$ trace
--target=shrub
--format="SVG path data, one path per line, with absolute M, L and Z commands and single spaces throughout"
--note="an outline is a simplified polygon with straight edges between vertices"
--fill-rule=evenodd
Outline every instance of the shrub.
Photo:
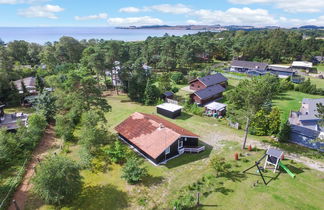
M 196 203 L 195 201 L 195 197 L 189 192 L 183 192 L 178 198 L 172 201 L 171 202 L 172 207 L 176 209 L 177 210 L 188 209 L 194 207 Z
M 143 167 L 140 167 L 141 163 L 141 161 L 135 157 L 132 157 L 128 159 L 122 170 L 122 175 L 121 177 L 126 180 L 129 184 L 134 184 L 142 180 L 143 177 L 147 175 L 147 169 Z
M 121 144 L 119 140 L 116 140 L 112 145 L 108 145 L 110 146 L 104 148 L 104 152 L 108 157 L 109 160 L 114 163 L 118 163 L 121 164 L 125 162 L 128 155 L 127 148 L 126 149 L 125 145 Z
M 231 167 L 230 164 L 227 164 L 224 158 L 219 156 L 220 155 L 213 155 L 210 159 L 210 163 L 209 163 L 211 168 L 215 170 L 216 174 L 216 176 L 219 176 L 228 172 L 228 169 Z
M 184 76 L 183 73 L 179 72 L 173 72 L 171 75 L 171 79 L 177 84 L 183 84 L 184 80 Z
M 63 156 L 58 156 L 54 155 L 47 158 L 42 163 L 37 166 L 36 171 L 36 176 L 32 179 L 33 185 L 34 183 L 33 189 L 35 193 L 47 203 L 58 204 L 64 203 L 70 201 L 76 197 L 81 191 L 82 187 L 82 178 L 79 171 L 79 166 L 73 161 Z
M 280 129 L 280 130 L 277 136 L 279 141 L 281 142 L 285 142 L 289 140 L 290 134 L 290 129 L 291 131 L 288 121 L 286 122 L 281 124 Z

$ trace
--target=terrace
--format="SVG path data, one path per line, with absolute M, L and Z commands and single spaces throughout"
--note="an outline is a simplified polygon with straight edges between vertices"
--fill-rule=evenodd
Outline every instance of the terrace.
M 4 111 L 4 105 L 1 105 L 0 108 L 0 128 L 4 128 L 7 130 L 14 130 L 20 127 L 19 124 L 20 121 L 22 124 L 22 125 L 26 126 L 27 124 L 28 115 L 22 112 L 10 114 L 5 114 Z

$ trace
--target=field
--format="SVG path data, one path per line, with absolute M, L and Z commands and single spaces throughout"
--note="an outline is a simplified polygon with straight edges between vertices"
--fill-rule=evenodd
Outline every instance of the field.
M 245 174 L 239 173 L 251 165 L 262 156 L 263 151 L 243 152 L 239 161 L 233 161 L 234 152 L 241 152 L 240 145 L 237 139 L 243 137 L 243 132 L 226 127 L 225 122 L 209 118 L 189 115 L 184 113 L 181 117 L 172 121 L 196 133 L 201 136 L 201 143 L 207 145 L 207 150 L 199 154 L 185 154 L 178 158 L 171 160 L 167 165 L 155 167 L 145 160 L 146 166 L 150 175 L 144 179 L 143 183 L 133 186 L 128 184 L 120 178 L 121 170 L 121 165 L 112 165 L 106 172 L 92 172 L 88 170 L 81 171 L 85 182 L 81 196 L 69 205 L 61 207 L 65 209 L 170 209 L 170 201 L 175 199 L 176 194 L 182 188 L 193 184 L 206 175 L 215 175 L 208 165 L 208 157 L 215 152 L 221 155 L 232 165 L 230 172 L 218 178 L 213 184 L 214 188 L 208 188 L 206 193 L 206 187 L 201 187 L 205 190 L 201 197 L 201 209 L 254 209 L 321 209 L 324 190 L 323 173 L 308 169 L 301 165 L 287 159 L 283 163 L 294 172 L 297 176 L 294 180 L 287 174 L 283 172 L 278 177 L 270 171 L 266 172 L 268 186 L 264 186 L 255 168 Z M 124 96 L 109 96 L 108 101 L 114 110 L 106 115 L 111 129 L 135 111 L 150 113 L 155 113 L 155 107 L 145 106 L 131 102 Z M 43 204 L 40 200 L 30 195 L 26 209 L 54 209 L 58 207 Z M 68 156 L 78 161 L 78 155 L 79 145 L 71 146 Z M 191 191 L 195 195 L 197 191 Z M 249 136 L 249 138 L 259 139 Z M 268 137 L 263 137 L 265 141 Z
M 299 92 L 293 91 L 288 91 L 284 93 L 283 93 L 279 96 L 273 101 L 273 105 L 279 107 L 282 113 L 282 120 L 287 120 L 291 111 L 297 111 L 300 109 L 302 100 L 304 98 L 323 98 L 323 96 L 313 95 Z

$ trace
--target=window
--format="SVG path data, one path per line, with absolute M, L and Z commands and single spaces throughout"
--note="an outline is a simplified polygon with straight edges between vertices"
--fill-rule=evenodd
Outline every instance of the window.
M 183 141 L 181 140 L 179 140 L 178 144 L 178 148 L 183 148 Z
M 169 154 L 170 152 L 170 147 L 169 147 L 165 150 L 165 154 Z
M 200 88 L 199 84 L 198 87 L 199 88 Z
M 187 141 L 187 137 L 184 137 L 184 141 Z

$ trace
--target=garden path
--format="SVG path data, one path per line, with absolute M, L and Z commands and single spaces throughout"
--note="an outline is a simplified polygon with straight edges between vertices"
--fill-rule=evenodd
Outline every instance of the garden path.
M 54 127 L 53 125 L 49 125 L 46 129 L 44 135 L 36 148 L 33 153 L 32 158 L 28 164 L 26 171 L 21 184 L 20 185 L 14 195 L 13 200 L 15 200 L 20 210 L 22 210 L 25 208 L 25 204 L 27 200 L 28 194 L 32 186 L 31 182 L 30 184 L 31 179 L 35 172 L 35 168 L 39 162 L 40 161 L 48 154 L 49 150 L 59 145 L 55 137 Z M 16 205 L 12 202 L 8 210 L 16 210 Z

